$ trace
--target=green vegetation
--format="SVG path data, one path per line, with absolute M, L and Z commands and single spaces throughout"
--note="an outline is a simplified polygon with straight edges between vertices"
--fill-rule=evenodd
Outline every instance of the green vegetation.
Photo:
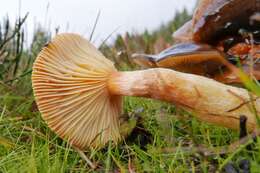
M 238 168 L 244 165 L 240 163 L 250 161 L 251 172 L 257 172 L 260 167 L 260 139 L 255 142 L 251 139 L 244 144 L 233 148 L 232 152 L 226 149 L 231 143 L 237 141 L 239 136 L 237 132 L 198 121 L 191 114 L 169 104 L 147 99 L 128 97 L 124 99 L 124 119 L 128 119 L 129 123 L 124 125 L 132 131 L 127 138 L 117 146 L 109 145 L 100 151 L 90 150 L 85 153 L 92 162 L 98 166 L 96 170 L 91 169 L 75 150 L 55 135 L 46 125 L 42 119 L 35 103 L 32 91 L 30 75 L 33 62 L 41 48 L 50 38 L 50 34 L 42 28 L 38 29 L 33 38 L 33 42 L 29 48 L 25 49 L 23 24 L 27 16 L 17 20 L 14 26 L 7 18 L 0 24 L 0 172 L 70 172 L 179 172 L 215 172 L 231 162 Z M 157 30 L 153 32 L 146 31 L 142 34 L 132 34 L 118 35 L 115 43 L 111 46 L 103 44 L 100 49 L 107 57 L 115 61 L 117 67 L 122 70 L 134 69 L 138 68 L 130 59 L 131 54 L 137 52 L 156 53 L 173 43 L 171 33 L 191 17 L 185 11 L 176 14 L 174 19 Z

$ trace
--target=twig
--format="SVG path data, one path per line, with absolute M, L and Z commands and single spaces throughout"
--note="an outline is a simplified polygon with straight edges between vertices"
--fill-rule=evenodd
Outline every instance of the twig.
M 13 39 L 14 36 L 20 31 L 21 27 L 24 23 L 27 18 L 27 17 L 29 13 L 26 13 L 25 17 L 20 21 L 19 22 L 15 28 L 13 33 L 7 38 L 3 40 L 3 41 L 0 45 L 0 51 L 6 43 Z
M 248 101 L 244 100 L 244 98 L 243 98 L 237 94 L 230 90 L 227 90 L 229 93 L 242 101 L 242 103 L 235 107 L 227 111 L 227 112 L 231 112 L 236 110 L 242 107 L 242 106 L 250 104 L 251 102 L 255 102 L 258 98 L 259 100 L 259 97 L 253 98 L 255 99 L 251 99 Z
M 254 72 L 254 62 L 253 58 L 254 52 L 253 53 L 254 49 L 254 41 L 252 33 L 249 34 L 250 40 L 251 50 L 249 54 L 250 64 L 249 63 L 250 73 L 250 78 L 252 79 Z
M 5 81 L 5 83 L 9 83 L 20 78 L 25 76 L 29 74 L 31 74 L 32 70 L 29 70 L 25 72 L 19 76 L 9 80 Z
M 40 137 L 44 138 L 45 136 L 42 132 L 38 131 L 35 129 L 25 125 L 23 127 L 24 131 L 25 130 L 33 132 L 39 136 Z
M 96 27 L 100 16 L 100 12 L 101 13 L 99 9 L 97 16 L 93 27 L 92 30 L 89 40 L 90 42 L 92 40 Z
M 102 42 L 99 47 L 101 48 L 113 34 L 121 27 L 119 26 L 109 34 Z
M 94 170 L 98 167 L 93 163 L 91 161 L 85 154 L 83 151 L 76 147 L 72 147 L 76 150 L 74 151 L 77 151 L 81 158 L 86 161 L 89 166 Z
M 247 136 L 247 130 L 246 126 L 247 118 L 245 115 L 241 115 L 240 118 L 240 127 L 239 138 L 241 139 L 246 136 Z
M 181 150 L 188 152 L 195 153 L 199 153 L 203 155 L 204 156 L 210 156 L 219 154 L 223 154 L 234 153 L 234 151 L 238 150 L 241 145 L 246 145 L 246 146 L 250 144 L 254 141 L 255 136 L 259 136 L 260 135 L 260 131 L 257 131 L 257 130 L 252 133 L 244 137 L 239 140 L 232 143 L 227 147 L 226 146 L 213 148 L 209 148 L 202 145 L 200 145 L 196 147 L 182 147 Z M 176 152 L 177 149 L 175 148 L 164 148 L 160 151 L 169 153 L 170 152 Z
M 15 91 L 16 90 L 2 81 L 0 79 L 0 85 L 4 86 L 5 88 L 11 91 Z

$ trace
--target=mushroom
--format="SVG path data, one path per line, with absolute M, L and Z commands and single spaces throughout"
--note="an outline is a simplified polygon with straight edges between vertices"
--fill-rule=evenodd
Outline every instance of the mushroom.
M 75 34 L 62 34 L 57 36 L 42 49 L 33 65 L 32 82 L 35 97 L 38 106 L 43 118 L 51 129 L 57 133 L 60 137 L 66 139 L 75 146 L 79 148 L 85 148 L 86 146 L 99 147 L 111 140 L 116 142 L 120 140 L 118 116 L 121 114 L 121 96 L 112 96 L 107 89 L 107 81 L 110 74 L 116 71 L 112 62 L 107 59 L 92 45 L 86 40 Z
M 175 70 L 190 73 L 202 75 L 206 76 L 212 74 L 217 71 L 221 65 L 222 67 L 223 56 L 221 52 L 215 49 L 211 46 L 206 44 L 202 44 L 191 42 L 187 43 L 182 43 L 174 45 L 156 55 L 137 54 L 133 54 L 134 61 L 141 66 L 146 67 L 157 67 L 172 68 Z
M 177 43 L 156 55 L 134 54 L 133 57 L 134 62 L 143 67 L 157 67 L 170 68 L 178 71 L 202 75 L 216 79 L 224 83 L 240 82 L 239 78 L 235 75 L 231 76 L 236 80 L 229 80 L 230 76 L 232 73 L 222 62 L 226 60 L 233 62 L 235 56 L 239 57 L 245 71 L 246 71 L 248 67 L 249 59 L 244 59 L 245 54 L 249 54 L 252 49 L 254 49 L 255 45 L 250 45 L 247 41 L 248 38 L 245 38 L 239 34 L 239 30 L 245 29 L 253 33 L 255 32 L 259 33 L 260 22 L 250 23 L 250 17 L 260 10 L 260 4 L 258 0 L 208 0 L 201 0 L 191 20 L 186 23 L 172 35 Z M 254 76 L 259 80 L 259 76 Z M 259 44 L 259 42 L 255 42 L 255 44 Z M 257 56 L 252 57 L 257 59 Z
M 33 65 L 32 81 L 35 98 L 38 106 L 43 118 L 47 123 L 50 128 L 62 138 L 68 140 L 72 145 L 83 149 L 93 147 L 103 147 L 110 139 L 116 143 L 122 139 L 119 130 L 119 122 L 118 118 L 121 112 L 122 100 L 122 96 L 133 96 L 157 99 L 175 104 L 185 108 L 193 112 L 195 116 L 204 121 L 218 125 L 234 129 L 239 129 L 239 118 L 241 114 L 247 117 L 247 126 L 249 130 L 253 130 L 256 126 L 256 117 L 251 108 L 253 104 L 258 112 L 260 112 L 260 100 L 252 92 L 250 97 L 248 91 L 244 89 L 226 85 L 205 77 L 197 75 L 178 72 L 170 69 L 160 68 L 153 68 L 145 70 L 127 72 L 120 72 L 116 70 L 111 61 L 107 59 L 93 46 L 86 40 L 79 35 L 66 33 L 58 35 L 47 45 L 41 51 Z

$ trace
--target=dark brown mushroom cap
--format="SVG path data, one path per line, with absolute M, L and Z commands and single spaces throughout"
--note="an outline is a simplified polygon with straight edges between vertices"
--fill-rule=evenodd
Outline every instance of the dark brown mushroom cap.
M 193 40 L 197 42 L 201 42 L 208 43 L 214 41 L 217 37 L 222 36 L 226 34 L 237 34 L 238 29 L 242 28 L 246 29 L 250 27 L 251 28 L 253 27 L 249 24 L 251 16 L 256 12 L 260 11 L 260 0 L 202 0 L 193 16 Z M 260 27 L 259 24 L 256 24 L 254 27 Z
M 201 0 L 193 16 L 192 20 L 186 23 L 173 34 L 175 41 L 180 42 L 188 41 L 192 40 L 196 42 L 205 43 L 213 43 L 217 41 L 225 36 L 237 35 L 237 31 L 241 28 L 252 30 L 256 29 L 260 27 L 260 23 L 256 21 L 252 23 L 251 20 L 255 13 L 260 11 L 260 0 Z
M 260 11 L 260 0 L 201 0 L 195 12 L 191 21 L 189 21 L 173 34 L 175 41 L 181 42 L 184 44 L 178 44 L 167 49 L 156 55 L 135 54 L 134 57 L 135 57 L 134 61 L 138 64 L 145 67 L 162 67 L 171 68 L 179 71 L 204 75 L 216 76 L 215 75 L 216 70 L 223 66 L 222 61 L 225 57 L 224 52 L 225 48 L 219 49 L 219 47 L 214 48 L 208 45 L 216 45 L 225 38 L 237 36 L 240 28 L 252 30 L 254 31 L 260 23 L 250 24 L 250 17 L 256 12 Z M 224 50 L 222 52 L 215 49 Z

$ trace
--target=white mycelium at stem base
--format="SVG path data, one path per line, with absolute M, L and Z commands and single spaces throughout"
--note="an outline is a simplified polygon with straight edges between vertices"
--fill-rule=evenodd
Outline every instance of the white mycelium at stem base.
M 119 122 L 118 118 L 121 112 L 121 96 L 125 95 L 152 98 L 169 102 L 179 105 L 195 112 L 195 114 L 199 119 L 219 125 L 235 129 L 239 127 L 239 116 L 243 115 L 248 118 L 247 125 L 250 130 L 254 129 L 256 125 L 255 116 L 252 111 L 248 92 L 244 89 L 228 86 L 207 78 L 195 75 L 177 72 L 172 70 L 159 68 L 139 71 L 127 72 L 118 72 L 114 67 L 112 62 L 104 57 L 99 51 L 86 40 L 78 35 L 74 34 L 62 34 L 57 36 L 41 51 L 36 60 L 33 67 L 32 82 L 36 101 L 44 119 L 50 128 L 54 131 L 61 137 L 68 140 L 71 144 L 82 149 L 89 147 L 103 147 L 110 139 L 117 143 L 121 138 L 119 132 Z M 260 112 L 260 100 L 253 96 L 254 103 L 258 112 Z

